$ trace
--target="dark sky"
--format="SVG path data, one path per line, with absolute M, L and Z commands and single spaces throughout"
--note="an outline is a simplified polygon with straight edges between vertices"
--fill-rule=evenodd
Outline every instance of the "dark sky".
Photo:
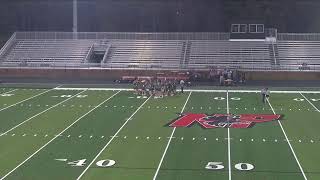
M 320 0 L 79 0 L 78 16 L 79 22 L 79 31 L 123 31 L 146 32 L 222 32 L 229 31 L 231 23 L 261 23 L 268 27 L 278 28 L 278 32 L 320 32 L 320 24 L 318 18 L 320 15 Z M 72 31 L 72 0 L 1 0 L 0 13 L 0 33 L 11 33 L 15 31 Z

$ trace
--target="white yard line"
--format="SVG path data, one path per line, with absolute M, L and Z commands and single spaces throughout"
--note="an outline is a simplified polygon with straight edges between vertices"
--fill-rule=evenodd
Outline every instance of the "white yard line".
M 229 180 L 233 179 L 230 177 L 232 177 L 231 174 L 231 151 L 230 136 L 230 129 L 228 125 L 228 168 Z M 229 113 L 229 99 L 228 101 L 229 97 L 228 92 L 227 90 L 227 113 L 229 116 L 230 111 Z
M 117 93 L 113 94 L 113 95 L 102 102 L 86 113 L 80 117 L 66 128 L 49 141 L 39 149 L 31 155 L 17 166 L 0 179 L 1 180 L 3 180 L 13 172 L 26 162 L 30 159 L 40 151 L 48 145 L 62 134 L 76 123 L 93 111 L 112 98 L 120 92 L 119 90 Z
M 77 180 L 79 180 L 86 172 L 90 167 L 96 160 L 106 148 L 110 145 L 114 138 L 118 136 L 119 133 L 123 128 L 131 119 L 143 106 L 152 96 L 151 96 L 143 102 L 138 108 L 124 123 L 112 137 L 108 142 L 95 157 L 90 163 L 78 177 Z
M 313 106 L 313 108 L 319 112 L 320 112 L 318 108 L 312 103 L 311 103 L 309 99 L 307 98 L 300 92 L 300 95 L 304 97 L 303 98 L 307 100 L 309 103 L 309 104 Z
M 0 109 L 0 112 L 11 107 L 26 101 L 32 99 L 41 95 L 50 91 L 54 90 L 55 88 L 52 89 L 50 89 L 41 93 L 37 94 L 33 96 L 23 100 L 11 105 L 4 108 Z M 61 87 L 59 86 L 57 87 L 56 88 L 57 88 Z
M 55 90 L 81 90 L 88 89 L 89 91 L 93 90 L 94 91 L 107 91 L 114 90 L 129 91 L 133 91 L 133 89 L 131 88 L 55 88 Z M 287 94 L 298 93 L 302 92 L 303 93 L 315 93 L 319 94 L 320 92 L 320 91 L 269 91 L 272 93 L 283 93 Z M 215 90 L 210 90 L 192 89 L 187 89 L 184 91 L 189 92 L 226 92 L 227 90 L 227 89 Z M 260 90 L 228 90 L 230 92 L 248 93 L 259 93 L 262 91 Z
M 304 180 L 307 180 L 307 178 L 301 165 L 298 159 L 292 146 L 283 127 L 281 122 L 278 119 L 278 122 L 284 135 L 289 146 L 293 155 L 294 155 L 294 157 L 297 163 L 304 178 Z M 267 101 L 270 107 L 274 114 L 276 114 L 268 98 L 267 97 Z
M 169 139 L 169 140 L 167 144 L 164 152 L 162 156 L 156 171 L 154 176 L 153 179 L 154 180 L 156 180 L 158 174 L 160 169 L 165 156 L 168 149 L 170 145 L 171 141 L 176 129 L 176 127 L 174 127 Z M 192 93 L 192 91 L 191 91 L 188 96 L 186 101 L 181 111 L 182 114 L 187 104 Z
M 82 91 L 76 94 L 71 97 L 64 100 L 56 104 L 55 105 L 48 108 L 36 114 L 20 123 L 10 129 L 5 132 L 0 134 L 1 137 L 2 134 L 6 134 L 20 126 L 34 118 L 48 111 L 53 108 L 54 108 L 67 101 L 86 91 L 85 89 L 84 91 Z
M 19 89 L 15 89 L 11 90 L 0 94 L 2 95 L 13 92 L 14 91 L 18 90 Z

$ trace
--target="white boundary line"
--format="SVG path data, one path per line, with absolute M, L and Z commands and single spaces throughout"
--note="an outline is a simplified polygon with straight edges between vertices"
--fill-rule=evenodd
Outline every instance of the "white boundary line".
M 287 142 L 292 152 L 297 163 L 304 178 L 304 180 L 307 180 L 307 178 L 301 165 L 298 159 L 292 146 L 289 140 L 283 127 L 281 122 L 278 119 L 278 122 L 286 139 Z M 274 114 L 276 114 L 268 98 L 267 97 L 267 101 L 270 107 Z
M 124 123 L 112 137 L 108 142 L 100 151 L 90 163 L 82 172 L 78 177 L 77 180 L 79 180 L 86 172 L 90 167 L 96 160 L 106 148 L 110 145 L 113 140 L 123 128 L 131 119 L 144 105 L 152 96 L 148 96 L 150 97 L 144 101 L 138 108 Z
M 120 92 L 122 91 L 118 91 L 118 92 L 114 94 L 110 97 L 102 102 L 92 109 L 80 117 L 66 128 L 53 138 L 39 149 L 31 155 L 17 166 L 12 170 L 4 176 L 3 177 L 2 176 L 0 180 L 3 180 L 18 168 L 30 159 L 40 151 L 53 141 L 67 130 L 80 120 L 84 117 L 86 116 L 93 111 L 112 98 Z
M 313 108 L 319 112 L 320 112 L 318 108 L 312 103 L 310 102 L 308 98 L 306 98 L 300 91 L 300 95 L 304 97 L 303 98 L 307 100 L 309 103 L 309 104 L 313 106 Z
M 5 132 L 1 133 L 0 136 L 3 136 L 1 135 L 6 134 L 11 131 L 27 122 L 36 117 L 48 111 L 69 100 L 86 91 L 85 89 L 84 91 L 82 91 L 76 94 L 71 97 L 64 100 L 56 104 L 55 105 L 48 108 L 40 112 L 25 120 L 13 127 Z
M 173 138 L 174 132 L 175 134 L 176 127 L 174 127 L 169 139 L 163 154 L 160 161 L 154 176 L 153 179 L 154 180 L 156 180 L 158 174 L 160 169 L 165 156 L 168 149 L 170 145 L 171 141 Z M 181 111 L 182 114 L 187 104 L 192 93 L 192 91 L 191 91 L 188 96 L 186 101 Z
M 225 92 L 227 91 L 232 92 L 255 93 L 259 93 L 262 91 L 260 90 L 229 90 L 225 89 L 217 90 L 212 89 L 212 90 L 191 89 L 187 89 L 184 91 L 189 92 Z M 131 88 L 55 88 L 55 90 L 82 90 L 86 89 L 96 91 L 107 91 L 114 90 L 129 91 L 133 91 L 133 89 Z M 299 92 L 306 93 L 311 93 L 320 94 L 320 91 L 279 91 L 275 90 L 277 91 L 269 91 L 272 93 L 301 93 Z
M 228 125 L 228 168 L 229 180 L 230 180 L 232 179 L 231 174 L 231 150 L 230 135 L 230 129 Z M 228 92 L 227 90 L 227 113 L 229 116 L 230 111 L 229 113 L 229 99 L 228 101 L 229 97 Z
M 11 105 L 1 109 L 0 108 L 0 112 L 11 107 L 26 101 L 32 99 L 41 95 L 50 91 L 55 90 L 55 89 L 60 87 L 59 85 L 58 87 L 50 89 L 41 93 L 37 94 L 33 96 L 23 100 Z

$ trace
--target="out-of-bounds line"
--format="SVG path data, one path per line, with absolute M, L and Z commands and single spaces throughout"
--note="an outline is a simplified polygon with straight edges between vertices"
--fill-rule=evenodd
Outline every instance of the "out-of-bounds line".
M 307 180 L 307 178 L 301 165 L 298 159 L 292 146 L 283 127 L 281 122 L 278 119 L 278 122 L 283 133 L 289 146 L 294 157 L 298 165 L 303 176 L 305 180 Z M 276 114 L 268 98 L 267 97 L 267 101 L 270 107 L 274 114 Z
M 168 150 L 171 143 L 172 138 L 174 135 L 176 128 L 177 127 L 174 127 L 171 134 L 165 149 L 163 154 L 161 158 L 158 166 L 153 178 L 153 180 L 156 180 L 158 174 L 160 169 L 165 156 L 167 151 Z M 183 107 L 182 108 L 181 112 L 182 114 L 187 104 L 192 93 L 192 91 L 191 91 L 188 96 L 186 101 Z
M 57 138 L 75 124 L 90 113 L 96 109 L 109 100 L 119 93 L 121 91 L 118 91 L 118 92 L 114 94 L 110 97 L 105 100 L 99 104 L 83 115 L 77 119 L 67 127 L 58 134 L 44 145 L 31 155 L 17 166 L 0 179 L 0 180 L 4 180 L 7 177 L 13 172 L 30 159 L 44 148 Z
M 4 95 L 8 93 L 14 92 L 15 91 L 19 89 L 14 89 L 9 91 L 8 91 L 0 94 L 0 95 Z
M 71 97 L 64 100 L 56 104 L 55 105 L 48 108 L 36 114 L 20 123 L 10 129 L 5 132 L 0 134 L 1 137 L 2 134 L 6 134 L 20 126 L 34 118 L 48 111 L 53 108 L 54 108 L 67 101 L 86 91 L 85 89 L 84 91 L 82 91 L 76 94 Z
M 86 172 L 90 167 L 96 160 L 101 154 L 109 145 L 118 134 L 129 121 L 143 106 L 152 96 L 151 96 L 143 102 L 138 108 L 124 123 L 112 137 L 108 142 L 100 151 L 94 158 L 90 163 L 78 177 L 77 180 L 81 179 L 81 178 Z
M 232 178 L 231 173 L 231 150 L 230 135 L 230 129 L 228 126 L 227 130 L 228 128 L 228 170 L 229 180 L 233 179 Z M 228 116 L 230 112 L 229 109 L 229 102 L 228 98 L 229 100 L 229 94 L 227 90 L 227 112 Z
M 113 90 L 129 91 L 133 91 L 133 89 L 131 88 L 55 88 L 55 90 L 81 90 L 86 89 L 96 91 L 108 91 Z M 298 93 L 302 92 L 303 93 L 312 93 L 319 94 L 320 92 L 320 91 L 270 91 L 270 93 L 286 93 L 284 94 Z M 187 89 L 184 91 L 189 92 L 226 92 L 227 90 L 208 90 L 194 89 Z M 258 90 L 228 90 L 229 91 L 229 92 L 252 93 L 259 93 L 262 91 Z
M 319 112 L 320 112 L 318 108 L 311 102 L 309 102 L 311 101 L 307 98 L 300 92 L 300 94 L 303 98 L 307 100 L 309 104 L 313 106 L 313 108 Z
M 28 100 L 32 99 L 39 96 L 43 94 L 51 91 L 56 89 L 57 88 L 61 87 L 59 85 L 58 87 L 50 89 L 41 93 L 37 94 L 33 96 L 18 102 L 14 104 L 8 106 L 1 109 L 0 108 L 0 112 L 11 107 L 24 102 Z

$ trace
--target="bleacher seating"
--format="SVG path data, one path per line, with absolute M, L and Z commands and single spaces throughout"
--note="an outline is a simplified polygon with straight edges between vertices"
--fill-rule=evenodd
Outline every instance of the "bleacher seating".
M 94 41 L 86 40 L 27 40 L 18 40 L 11 49 L 11 51 L 4 58 L 4 62 L 9 63 L 16 63 L 20 62 L 29 63 L 81 63 L 86 56 L 90 48 Z
M 109 50 L 107 59 L 106 63 L 114 67 L 131 67 L 179 67 L 181 59 L 183 55 L 183 41 L 153 40 L 113 40 L 108 42 L 112 45 Z
M 72 67 L 115 68 L 138 68 L 195 69 L 228 68 L 236 68 L 254 70 L 320 70 L 320 34 L 305 34 L 301 35 L 297 34 L 283 34 L 279 33 L 278 40 L 273 42 L 261 40 L 229 40 L 229 36 L 220 36 L 222 33 L 121 33 L 101 32 L 80 33 L 76 34 L 68 32 L 16 32 L 12 36 L 0 51 L 0 66 L 35 66 L 39 67 L 44 66 Z M 103 54 L 102 60 L 95 60 L 100 58 Z
M 270 68 L 271 60 L 270 56 L 269 47 L 265 42 L 261 41 L 191 41 L 191 49 L 188 66 L 191 67 L 199 67 L 218 66 L 227 67 L 234 66 L 232 67 L 251 68 L 260 68 L 258 67 Z
M 306 65 L 316 67 L 314 68 L 320 67 L 320 41 L 278 41 L 277 44 L 278 57 L 277 58 L 279 62 L 281 67 L 284 67 L 288 69 L 295 69 L 299 68 L 304 64 Z

